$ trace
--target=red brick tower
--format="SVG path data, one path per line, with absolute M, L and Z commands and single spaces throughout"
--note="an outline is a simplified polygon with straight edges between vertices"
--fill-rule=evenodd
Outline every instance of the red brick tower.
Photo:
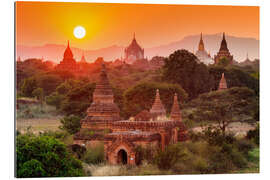
M 154 103 L 151 109 L 150 108 L 150 113 L 154 115 L 155 116 L 161 116 L 166 114 L 165 108 L 164 107 L 160 99 L 159 91 L 157 88 L 156 93 L 156 95 Z
M 177 94 L 175 92 L 173 105 L 172 107 L 170 117 L 172 120 L 178 121 L 182 121 L 182 118 L 181 113 L 178 102 Z
M 224 76 L 224 73 L 222 73 L 222 76 L 220 81 L 218 90 L 222 90 L 227 89 L 227 84 L 226 80 Z

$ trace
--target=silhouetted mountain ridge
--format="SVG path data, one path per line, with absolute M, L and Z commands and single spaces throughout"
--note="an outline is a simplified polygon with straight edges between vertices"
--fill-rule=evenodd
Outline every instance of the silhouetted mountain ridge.
M 46 44 L 42 46 L 35 46 L 33 47 L 21 45 L 17 45 L 17 53 L 16 57 L 20 56 L 21 59 L 34 58 L 42 58 L 58 62 L 62 60 L 64 51 L 67 45 L 53 44 Z M 259 58 L 259 41 L 254 38 L 238 37 L 226 35 L 227 44 L 230 51 L 236 61 L 240 62 L 246 59 L 247 52 L 250 60 L 254 60 L 255 58 Z M 200 34 L 196 35 L 191 35 L 187 36 L 180 40 L 150 48 L 145 48 L 145 57 L 151 58 L 156 55 L 161 56 L 167 56 L 174 52 L 175 50 L 180 49 L 186 49 L 190 51 L 195 53 L 198 48 L 199 38 L 200 40 Z M 81 58 L 83 53 L 86 59 L 86 60 L 90 62 L 94 61 L 98 57 L 103 57 L 107 61 L 114 60 L 124 55 L 124 46 L 113 45 L 108 47 L 92 50 L 86 50 L 78 48 L 72 46 L 72 41 L 71 44 L 71 48 L 75 58 L 78 62 Z M 203 34 L 203 39 L 206 51 L 210 52 L 212 57 L 219 51 L 220 44 L 222 37 L 222 33 L 215 34 Z M 143 42 L 141 43 L 142 47 L 143 47 Z

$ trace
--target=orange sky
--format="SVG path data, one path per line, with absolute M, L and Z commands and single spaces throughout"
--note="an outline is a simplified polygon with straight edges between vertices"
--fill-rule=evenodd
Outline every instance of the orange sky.
M 244 37 L 251 37 L 259 39 L 259 7 L 245 6 L 203 6 L 181 5 L 152 5 L 130 4 L 72 3 L 56 2 L 16 2 L 16 38 L 17 44 L 30 46 L 34 45 L 55 44 L 66 44 L 67 40 L 70 40 L 71 45 L 77 47 L 87 49 L 95 49 L 115 45 L 127 46 L 130 42 L 135 31 L 138 42 L 145 48 L 169 43 L 180 39 L 187 35 L 197 34 L 201 32 L 205 34 L 212 34 L 225 31 L 226 34 Z M 76 39 L 73 34 L 73 30 L 78 24 L 86 28 L 86 36 L 82 39 Z

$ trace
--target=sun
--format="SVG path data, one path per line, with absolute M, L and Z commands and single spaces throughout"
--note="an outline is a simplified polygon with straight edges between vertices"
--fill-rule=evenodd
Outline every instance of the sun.
M 86 35 L 86 31 L 84 27 L 80 26 L 76 26 L 74 29 L 73 33 L 74 35 L 77 39 L 81 39 Z

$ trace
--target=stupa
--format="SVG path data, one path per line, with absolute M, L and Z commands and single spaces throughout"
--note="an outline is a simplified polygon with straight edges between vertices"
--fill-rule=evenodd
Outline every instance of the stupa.
M 227 89 L 227 84 L 226 80 L 224 76 L 224 73 L 222 73 L 222 76 L 220 81 L 218 90 L 222 90 Z
M 177 94 L 175 92 L 173 105 L 172 107 L 170 117 L 172 120 L 178 121 L 182 121 L 182 118 L 178 102 Z
M 156 93 L 156 95 L 154 103 L 151 109 L 150 108 L 150 113 L 156 116 L 161 116 L 166 114 L 165 108 L 164 107 L 160 99 L 159 91 L 157 88 Z

